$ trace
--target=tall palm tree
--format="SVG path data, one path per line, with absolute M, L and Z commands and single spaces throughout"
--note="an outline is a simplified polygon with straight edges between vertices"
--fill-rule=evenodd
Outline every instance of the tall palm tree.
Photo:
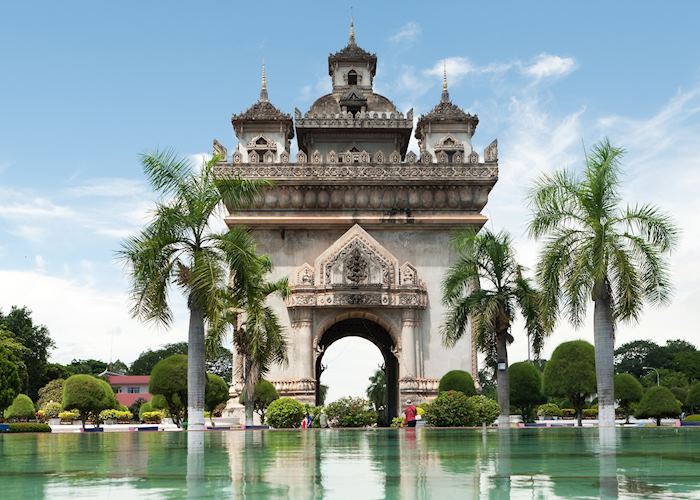
M 254 391 L 256 383 L 267 373 L 273 364 L 286 363 L 288 343 L 282 326 L 273 310 L 267 304 L 267 299 L 273 294 L 285 300 L 290 294 L 287 277 L 273 282 L 266 281 L 264 276 L 272 270 L 271 260 L 263 256 L 258 258 L 256 271 L 248 274 L 244 280 L 235 275 L 235 286 L 226 288 L 219 293 L 220 313 L 211 323 L 207 335 L 207 350 L 213 350 L 220 347 L 229 329 L 233 329 L 233 345 L 243 361 L 243 390 L 246 426 L 253 426 L 254 400 Z
M 132 315 L 141 319 L 155 321 L 167 326 L 172 323 L 173 316 L 168 295 L 172 285 L 176 285 L 186 296 L 189 313 L 188 352 L 188 428 L 195 430 L 204 429 L 204 398 L 205 382 L 204 333 L 205 322 L 217 315 L 216 292 L 223 284 L 229 271 L 244 279 L 257 265 L 258 259 L 252 239 L 244 228 L 236 228 L 224 233 L 213 232 L 210 222 L 224 202 L 229 208 L 248 206 L 268 183 L 264 181 L 249 181 L 238 179 L 216 181 L 211 170 L 218 160 L 216 156 L 196 169 L 188 159 L 178 157 L 172 150 L 142 155 L 141 160 L 145 174 L 152 188 L 160 197 L 156 204 L 152 220 L 140 233 L 127 239 L 118 254 L 128 267 L 131 283 Z
M 382 415 L 382 419 L 386 421 L 387 397 L 387 388 L 386 373 L 384 367 L 380 366 L 376 370 L 374 374 L 369 379 L 369 385 L 366 390 L 366 394 L 371 403 L 373 404 L 375 411 L 378 415 Z
M 537 269 L 537 277 L 543 292 L 543 304 L 551 317 L 556 317 L 561 308 L 576 327 L 583 323 L 589 299 L 594 302 L 594 342 L 600 426 L 614 426 L 614 334 L 618 321 L 639 321 L 644 300 L 656 305 L 669 302 L 671 286 L 665 256 L 677 242 L 678 231 L 670 218 L 651 205 L 621 206 L 620 160 L 625 152 L 605 139 L 586 155 L 584 175 L 578 176 L 566 170 L 544 175 L 537 181 L 530 195 L 530 201 L 534 212 L 528 230 L 534 238 L 546 238 Z
M 466 229 L 457 234 L 452 243 L 458 252 L 457 262 L 449 269 L 442 283 L 442 302 L 448 309 L 444 324 L 441 328 L 443 343 L 448 346 L 454 346 L 457 341 L 471 331 L 467 327 L 470 320 L 475 324 L 475 340 L 479 349 L 488 355 L 495 351 L 497 356 L 497 395 L 500 408 L 499 427 L 508 427 L 510 410 L 509 403 L 508 358 L 507 347 L 514 339 L 511 333 L 511 326 L 518 309 L 524 318 L 527 335 L 537 357 L 542 349 L 544 338 L 551 329 L 540 309 L 540 295 L 523 275 L 523 267 L 517 263 L 509 235 L 503 232 L 495 233 L 485 230 L 478 234 L 472 229 Z

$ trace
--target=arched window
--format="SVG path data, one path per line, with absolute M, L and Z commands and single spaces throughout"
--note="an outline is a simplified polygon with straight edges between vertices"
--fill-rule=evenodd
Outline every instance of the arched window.
M 347 77 L 348 81 L 348 85 L 357 85 L 358 77 L 357 72 L 354 70 L 350 70 L 348 73 Z

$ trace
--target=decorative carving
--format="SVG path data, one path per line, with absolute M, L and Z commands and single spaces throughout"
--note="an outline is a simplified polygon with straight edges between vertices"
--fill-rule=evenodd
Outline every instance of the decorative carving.
M 485 162 L 490 163 L 497 162 L 498 158 L 498 144 L 497 139 L 494 139 L 490 145 L 485 149 L 484 154 L 484 158 Z
M 296 284 L 303 286 L 314 286 L 314 269 L 309 263 L 305 263 L 297 270 L 296 277 Z
M 400 271 L 400 285 L 418 285 L 417 272 L 415 268 L 407 262 L 401 266 Z
M 242 156 L 240 152 L 238 150 L 234 152 L 232 157 L 232 161 L 234 164 L 238 164 L 242 163 Z
M 384 162 L 384 153 L 381 151 L 379 151 L 375 153 L 374 158 L 374 163 L 379 164 L 383 164 Z
M 255 151 L 250 151 L 248 154 L 248 158 L 250 163 L 258 163 L 259 157 L 258 158 L 258 153 Z
M 226 161 L 227 159 L 227 151 L 225 147 L 216 139 L 214 139 L 213 142 L 213 153 L 214 155 L 219 157 L 221 159 L 218 161 Z
M 307 161 L 307 155 L 303 151 L 299 151 L 297 154 L 297 163 L 301 164 L 305 164 Z
M 287 151 L 283 151 L 280 155 L 280 163 L 287 164 L 289 163 L 289 154 Z
M 410 108 L 406 115 L 406 119 L 411 121 L 413 120 L 413 116 L 414 112 L 413 108 Z
M 331 150 L 328 154 L 327 156 L 328 160 L 327 160 L 329 164 L 336 164 L 337 162 L 337 154 L 335 151 Z
M 411 151 L 406 155 L 406 162 L 409 164 L 415 164 L 417 160 L 417 156 L 416 156 L 415 152 Z
M 420 162 L 425 165 L 432 163 L 432 156 L 429 152 L 425 151 L 423 151 L 420 156 Z
M 297 108 L 295 106 L 294 110 L 294 114 L 295 120 L 298 120 L 302 119 L 302 115 L 301 111 Z
M 399 164 L 401 161 L 401 156 L 399 152 L 397 151 L 393 151 L 390 156 L 389 161 L 392 164 Z
M 444 151 L 440 151 L 439 153 L 438 151 L 437 157 L 438 163 L 443 164 L 449 163 L 448 162 L 448 158 L 449 160 L 448 154 Z
M 479 162 L 479 156 L 477 152 L 476 151 L 472 151 L 469 155 L 469 163 L 472 164 L 478 164 Z
M 317 150 L 312 153 L 311 159 L 311 163 L 317 165 L 322 163 L 322 158 L 321 153 Z
M 345 261 L 345 275 L 346 279 L 356 284 L 358 284 L 366 280 L 368 276 L 368 265 L 367 261 L 358 247 L 355 247 L 350 253 Z
M 272 151 L 268 151 L 264 153 L 263 158 L 264 163 L 274 163 L 274 154 Z
M 369 154 L 367 151 L 362 151 L 359 158 L 361 163 L 365 163 L 363 164 L 369 163 L 370 159 Z
M 463 156 L 461 152 L 460 151 L 453 153 L 452 162 L 455 163 L 459 164 L 463 163 Z

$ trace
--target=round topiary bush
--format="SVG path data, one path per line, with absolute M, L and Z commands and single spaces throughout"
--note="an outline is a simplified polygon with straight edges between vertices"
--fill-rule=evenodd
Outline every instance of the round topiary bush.
M 562 412 L 558 405 L 551 403 L 546 403 L 539 406 L 537 410 L 537 415 L 543 417 L 562 417 Z
M 44 405 L 41 409 L 43 413 L 45 419 L 50 419 L 59 418 L 59 414 L 62 410 L 62 406 L 59 402 L 51 401 Z
M 218 405 L 227 401 L 229 397 L 229 388 L 224 379 L 217 375 L 209 373 L 207 373 L 207 378 L 205 390 L 205 409 L 210 412 L 213 412 Z
M 653 386 L 646 391 L 639 404 L 635 416 L 638 418 L 656 418 L 657 427 L 661 425 L 661 418 L 666 417 L 678 417 L 681 411 L 680 403 L 669 389 L 663 386 Z
M 116 408 L 118 404 L 111 388 L 107 382 L 90 375 L 81 374 L 69 377 L 64 383 L 63 402 L 63 407 L 78 410 L 84 427 L 86 421 L 92 416 L 98 417 L 100 412 L 105 409 Z
M 375 424 L 377 420 L 377 416 L 369 400 L 358 397 L 346 397 L 329 404 L 325 408 L 325 412 L 333 426 L 338 427 L 366 427 Z
M 140 407 L 138 416 L 140 421 L 144 421 L 144 414 L 146 413 L 153 412 L 154 410 L 153 404 L 150 402 L 144 402 Z
M 180 427 L 182 421 L 185 417 L 187 397 L 187 375 L 188 363 L 187 356 L 183 354 L 176 354 L 163 359 L 157 363 L 153 368 L 150 376 L 149 387 L 149 392 L 154 395 L 162 395 L 165 401 L 170 416 L 175 424 Z
M 428 424 L 438 427 L 445 427 L 468 426 L 475 424 L 477 416 L 473 405 L 469 403 L 469 398 L 461 392 L 457 391 L 440 392 L 437 398 L 426 408 L 425 417 Z
M 453 391 L 457 391 L 469 397 L 476 395 L 476 391 L 473 379 L 470 374 L 462 370 L 453 370 L 446 373 L 440 380 L 438 389 L 438 393 Z
M 299 426 L 302 419 L 305 415 L 304 406 L 300 403 L 292 398 L 284 397 L 274 401 L 267 407 L 266 419 L 269 425 L 275 428 L 293 428 Z
M 500 408 L 497 402 L 483 395 L 476 395 L 478 396 L 473 396 L 468 399 L 468 403 L 472 407 L 474 414 L 474 420 L 472 425 L 491 425 L 496 420 L 500 413 Z
M 27 420 L 35 418 L 35 409 L 32 401 L 26 394 L 19 394 L 14 399 L 11 405 L 5 412 L 5 418 L 13 420 Z

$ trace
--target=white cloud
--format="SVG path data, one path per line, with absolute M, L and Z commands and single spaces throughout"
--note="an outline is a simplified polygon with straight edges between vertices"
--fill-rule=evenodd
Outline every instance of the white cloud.
M 66 190 L 67 194 L 77 197 L 106 197 L 110 198 L 131 197 L 136 197 L 145 195 L 150 191 L 144 182 L 139 180 L 124 178 L 98 178 L 89 180 L 79 185 L 70 187 Z
M 76 212 L 69 207 L 58 205 L 46 198 L 42 197 L 30 197 L 25 193 L 19 191 L 9 190 L 2 190 L 0 193 L 0 218 L 11 219 L 46 218 L 70 218 L 75 216 Z
M 35 266 L 38 271 L 42 271 L 44 270 L 46 265 L 45 260 L 42 255 L 36 255 L 35 258 Z
M 522 72 L 526 75 L 538 80 L 546 78 L 561 77 L 571 72 L 576 68 L 576 64 L 574 58 L 545 54 L 540 54 L 533 63 L 522 68 Z
M 421 35 L 422 29 L 420 25 L 414 21 L 410 21 L 401 27 L 397 32 L 392 35 L 389 39 L 392 43 L 409 43 L 415 40 Z

